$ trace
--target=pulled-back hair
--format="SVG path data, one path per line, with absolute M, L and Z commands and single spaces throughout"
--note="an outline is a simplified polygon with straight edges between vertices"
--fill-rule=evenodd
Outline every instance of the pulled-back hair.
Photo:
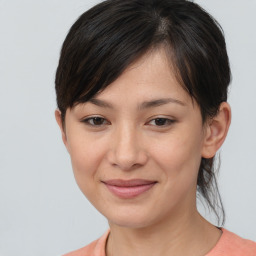
M 221 103 L 227 100 L 227 91 L 231 75 L 224 36 L 221 28 L 217 21 L 197 4 L 183 0 L 106 0 L 81 15 L 71 28 L 63 44 L 55 79 L 58 108 L 61 112 L 64 123 L 66 110 L 77 104 L 85 102 L 101 91 L 118 78 L 127 67 L 150 50 L 164 47 L 170 62 L 175 69 L 177 78 L 181 85 L 198 104 L 200 108 L 203 122 L 217 114 Z M 221 217 L 223 225 L 225 216 L 215 177 L 215 173 L 213 168 L 214 158 L 208 159 L 202 158 L 197 181 L 197 189 L 221 222 Z M 217 212 L 221 209 L 221 216 Z

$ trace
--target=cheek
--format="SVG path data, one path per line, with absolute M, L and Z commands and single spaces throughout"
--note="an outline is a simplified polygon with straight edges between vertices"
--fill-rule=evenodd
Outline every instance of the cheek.
M 161 178 L 161 184 L 164 192 L 159 198 L 159 203 L 164 210 L 165 208 L 168 214 L 169 209 L 173 209 L 177 206 L 177 209 L 183 209 L 187 207 L 187 205 L 194 205 L 191 207 L 194 207 L 195 198 L 196 194 L 198 170 L 200 165 L 201 158 L 200 153 L 200 144 L 187 136 L 179 137 L 178 136 L 174 139 L 165 140 L 162 144 L 160 143 L 155 149 L 155 154 L 157 151 L 157 155 L 155 157 L 157 163 L 157 167 L 162 171 Z M 170 206 L 166 207 L 166 201 L 168 201 Z
M 76 181 L 78 185 L 84 194 L 89 197 L 92 190 L 93 190 L 97 180 L 97 171 L 100 164 L 104 155 L 104 151 L 101 143 L 101 147 L 99 142 L 97 144 L 97 140 L 93 140 L 87 136 L 78 136 L 80 137 L 73 136 L 69 141 L 69 151 L 71 159 L 72 165 L 73 170 Z
M 164 172 L 166 182 L 172 183 L 175 187 L 175 184 L 179 184 L 180 187 L 184 185 L 185 187 L 189 184 L 194 184 L 197 179 L 198 170 L 200 165 L 201 159 L 201 144 L 200 135 L 191 133 L 192 135 L 187 132 L 181 132 L 181 134 L 175 134 L 157 142 L 155 147 L 152 147 L 152 155 L 154 155 L 155 160 L 160 167 Z

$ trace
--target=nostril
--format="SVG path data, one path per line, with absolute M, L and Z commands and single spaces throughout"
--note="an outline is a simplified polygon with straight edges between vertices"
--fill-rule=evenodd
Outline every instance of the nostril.
M 148 159 L 147 154 L 146 154 L 141 150 L 137 150 L 139 151 L 134 151 L 134 153 L 132 153 L 116 151 L 109 154 L 109 160 L 112 165 L 119 168 L 120 169 L 126 171 L 128 171 L 140 168 L 141 166 L 145 165 Z

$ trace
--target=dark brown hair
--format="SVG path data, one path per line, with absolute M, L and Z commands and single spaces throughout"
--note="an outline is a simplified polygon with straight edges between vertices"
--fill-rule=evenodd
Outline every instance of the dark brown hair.
M 129 65 L 148 51 L 159 47 L 164 46 L 172 64 L 177 72 L 177 77 L 183 87 L 200 106 L 203 122 L 208 118 L 214 117 L 218 112 L 220 104 L 227 99 L 227 91 L 231 75 L 224 36 L 221 28 L 217 21 L 197 4 L 183 0 L 106 0 L 81 15 L 71 28 L 63 44 L 55 81 L 58 107 L 62 114 L 62 118 L 64 123 L 67 108 L 71 108 L 76 104 L 85 102 L 101 91 L 118 78 Z M 209 159 L 202 158 L 199 172 L 197 186 L 198 191 L 215 213 L 220 223 L 219 208 L 221 212 L 223 225 L 225 216 L 215 177 L 213 165 L 213 158 Z

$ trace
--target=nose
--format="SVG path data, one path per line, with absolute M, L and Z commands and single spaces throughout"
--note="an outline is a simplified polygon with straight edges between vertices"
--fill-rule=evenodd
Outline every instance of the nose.
M 132 170 L 141 166 L 145 165 L 148 159 L 148 156 L 145 149 L 143 148 L 142 137 L 136 129 L 137 128 L 124 124 L 123 126 L 118 128 L 113 134 L 112 139 L 112 144 L 109 156 L 109 159 L 112 165 L 113 165 L 124 171 Z

